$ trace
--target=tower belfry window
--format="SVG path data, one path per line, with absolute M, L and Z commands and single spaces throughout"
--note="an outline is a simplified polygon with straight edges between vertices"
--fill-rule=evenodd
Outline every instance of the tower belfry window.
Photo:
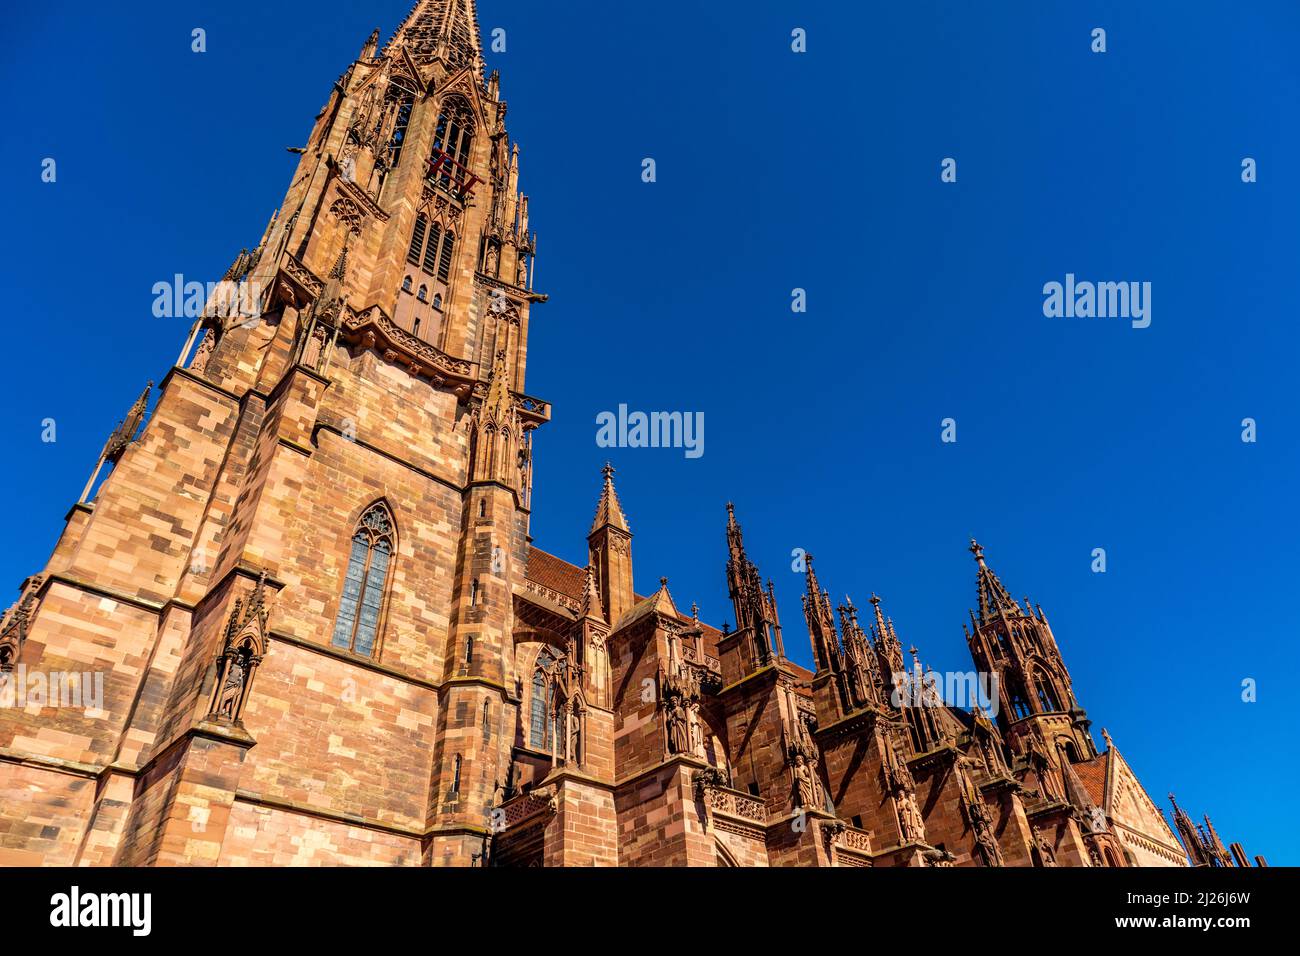
M 435 273 L 438 251 L 441 240 L 441 227 L 435 222 L 431 230 L 428 242 L 424 249 L 422 266 L 422 270 L 431 275 Z
M 444 238 L 441 248 L 438 265 L 438 278 L 444 282 L 449 281 L 454 251 L 455 236 L 449 231 Z
M 468 104 L 460 96 L 451 96 L 444 103 L 437 122 L 428 173 L 429 181 L 459 198 L 467 198 L 478 179 L 469 170 L 474 131 L 473 117 Z
M 454 258 L 456 236 L 451 230 L 444 231 L 438 222 L 430 223 L 421 215 L 416 218 L 406 260 L 413 265 L 419 265 L 422 271 L 429 276 L 435 276 L 444 283 L 449 282 Z
M 421 255 L 427 232 L 427 221 L 423 215 L 417 215 L 411 241 L 408 252 L 407 261 L 415 265 L 419 265 Z
M 399 162 L 409 122 L 415 94 L 407 85 L 404 77 L 394 77 L 385 94 L 385 99 L 389 107 L 393 112 L 393 121 L 388 143 L 387 165 L 389 169 L 395 168 Z
M 1035 680 L 1037 694 L 1041 710 L 1049 713 L 1061 710 L 1058 698 L 1052 683 L 1043 673 L 1037 673 Z

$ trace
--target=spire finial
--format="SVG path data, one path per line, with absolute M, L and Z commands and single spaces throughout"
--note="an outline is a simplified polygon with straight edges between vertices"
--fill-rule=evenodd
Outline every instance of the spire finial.
M 611 462 L 607 461 L 602 469 L 603 485 L 594 520 L 590 533 L 594 533 L 602 527 L 607 525 L 615 529 L 630 533 L 630 529 L 623 514 L 613 481 L 615 470 Z
M 972 553 L 980 566 L 984 566 L 985 564 L 983 553 L 984 549 L 976 540 L 974 537 L 970 537 L 971 545 L 968 550 Z

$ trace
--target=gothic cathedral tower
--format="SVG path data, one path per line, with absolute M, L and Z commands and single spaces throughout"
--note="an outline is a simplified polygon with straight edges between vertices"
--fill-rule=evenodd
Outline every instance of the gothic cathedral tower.
M 483 856 L 490 814 L 508 780 L 517 707 L 511 595 L 522 584 L 528 547 L 531 431 L 549 418 L 548 404 L 524 395 L 530 306 L 546 299 L 530 288 L 534 242 L 497 73 L 485 77 L 474 0 L 421 0 L 381 50 L 376 30 L 334 85 L 311 130 L 284 199 L 254 251 L 241 253 L 226 277 L 254 307 L 235 316 L 211 305 L 196 323 L 146 422 L 142 401 L 110 440 L 103 457 L 114 469 L 73 508 L 48 567 L 25 585 L 20 626 L 6 629 L 4 666 L 107 673 L 104 707 L 41 718 L 38 747 L 0 795 L 18 820 L 69 823 L 39 857 L 54 863 L 295 862 L 266 832 L 331 827 L 334 859 L 468 865 Z M 0 713 L 0 746 L 38 739 L 35 726 L 18 710 Z M 629 600 L 605 582 L 607 599 Z
M 978 616 L 972 611 L 967 641 L 978 671 L 998 676 L 998 725 L 1007 743 L 1016 752 L 1047 759 L 1053 769 L 1057 794 L 1065 791 L 1064 766 L 1097 757 L 1086 714 L 1075 698 L 1069 674 L 1045 614 L 1039 606 L 1035 611 L 1026 597 L 1023 607 L 1015 601 L 985 560 L 982 547 L 972 539 L 970 550 L 977 561 Z

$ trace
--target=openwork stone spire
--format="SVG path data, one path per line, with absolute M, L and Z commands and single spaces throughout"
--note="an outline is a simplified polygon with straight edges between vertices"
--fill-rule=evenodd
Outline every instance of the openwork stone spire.
M 970 549 L 978 564 L 977 589 L 978 595 L 979 621 L 981 625 L 996 617 L 1003 616 L 1022 616 L 1022 611 L 1016 601 L 1012 598 L 995 573 L 985 563 L 982 546 L 972 537 Z
M 400 44 L 406 47 L 415 61 L 422 65 L 437 60 L 442 60 L 449 70 L 455 70 L 468 63 L 481 60 L 481 48 L 474 0 L 420 0 L 400 25 L 385 52 Z
M 602 471 L 604 481 L 591 530 L 592 533 L 605 526 L 631 533 L 622 510 L 613 482 L 614 468 L 607 461 Z

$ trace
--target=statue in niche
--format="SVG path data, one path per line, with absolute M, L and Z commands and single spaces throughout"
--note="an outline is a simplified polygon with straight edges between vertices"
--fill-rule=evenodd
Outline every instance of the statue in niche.
M 977 818 L 972 821 L 972 828 L 980 855 L 983 860 L 985 866 L 993 867 L 1002 866 L 1002 857 L 990 824 L 986 818 Z
M 237 715 L 237 711 L 247 673 L 246 660 L 246 652 L 242 651 L 232 657 L 219 695 L 215 710 L 216 717 L 234 720 Z
M 913 794 L 907 790 L 903 790 L 895 795 L 902 839 L 904 843 L 919 842 L 924 839 L 924 821 L 917 805 Z
M 1037 837 L 1037 846 L 1043 867 L 1057 867 L 1054 851 L 1050 843 L 1045 837 L 1040 834 Z
M 215 336 L 212 328 L 207 328 L 191 362 L 190 370 L 197 374 L 201 374 L 206 370 L 206 366 L 215 347 Z
M 669 752 L 674 754 L 690 752 L 690 737 L 688 725 L 688 716 L 681 695 L 674 695 L 667 700 L 666 709 L 667 731 Z
M 810 763 L 802 752 L 796 752 L 794 756 L 793 771 L 796 790 L 796 806 L 805 809 L 822 809 L 824 805 L 823 790 L 815 768 Z
M 312 331 L 305 348 L 302 363 L 306 367 L 314 370 L 318 368 L 325 347 L 326 335 L 325 328 L 321 325 L 317 324 Z
M 569 759 L 575 764 L 581 765 L 582 761 L 581 745 L 582 741 L 581 724 L 581 715 L 575 706 L 569 714 Z

